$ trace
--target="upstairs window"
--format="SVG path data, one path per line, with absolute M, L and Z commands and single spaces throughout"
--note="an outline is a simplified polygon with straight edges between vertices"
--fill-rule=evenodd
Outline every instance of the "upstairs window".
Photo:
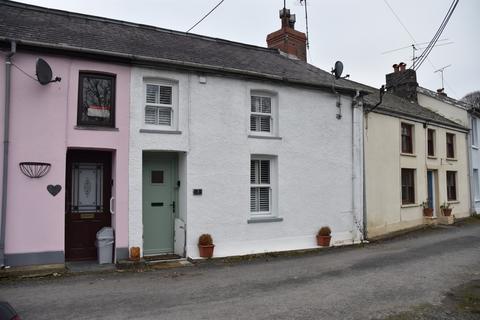
M 412 154 L 413 152 L 413 125 L 405 123 L 401 123 L 401 152 L 403 153 Z
M 175 109 L 174 98 L 174 86 L 166 84 L 161 84 L 147 83 L 145 87 L 146 92 L 145 97 L 145 105 L 144 120 L 145 124 L 150 125 L 172 127 L 173 123 Z
M 427 131 L 428 149 L 428 156 L 435 156 L 435 130 L 431 129 L 428 129 Z
M 263 159 L 251 159 L 251 193 L 250 208 L 251 214 L 270 215 L 271 213 L 271 200 L 272 196 L 271 177 L 271 160 Z
M 115 76 L 91 73 L 80 73 L 79 78 L 78 110 L 77 115 L 77 125 L 82 126 L 92 126 L 115 127 Z
M 478 146 L 478 133 L 477 122 L 477 118 L 473 117 L 472 118 L 472 133 L 471 131 L 472 137 L 472 145 L 474 146 Z
M 446 145 L 447 155 L 446 153 L 447 158 L 455 158 L 455 134 L 450 133 L 446 133 Z
M 252 95 L 251 98 L 251 106 L 250 129 L 252 132 L 261 133 L 273 133 L 272 126 L 273 122 L 272 113 L 272 99 L 270 96 Z

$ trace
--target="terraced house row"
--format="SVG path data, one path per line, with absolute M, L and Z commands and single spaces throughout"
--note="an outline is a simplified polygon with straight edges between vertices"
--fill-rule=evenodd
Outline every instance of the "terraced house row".
M 14 266 L 97 259 L 96 234 L 103 226 L 114 228 L 114 261 L 129 259 L 130 249 L 138 246 L 142 257 L 164 255 L 195 259 L 199 257 L 198 237 L 205 232 L 213 236 L 216 257 L 316 248 L 315 236 L 322 225 L 332 228 L 332 245 L 344 245 L 429 223 L 452 223 L 440 212 L 443 205 L 452 207 L 455 218 L 468 217 L 475 209 L 478 172 L 471 146 L 478 142 L 477 132 L 470 133 L 471 109 L 466 105 L 418 86 L 415 73 L 402 64 L 386 77 L 387 91 L 381 94 L 374 88 L 334 76 L 306 62 L 306 35 L 294 29 L 295 19 L 288 9 L 280 10 L 281 29 L 268 35 L 266 48 L 127 22 L 32 6 L 0 0 L 0 89 L 2 136 L 2 207 L 0 241 L 0 265 Z M 432 216 L 424 216 L 424 207 L 433 209 Z

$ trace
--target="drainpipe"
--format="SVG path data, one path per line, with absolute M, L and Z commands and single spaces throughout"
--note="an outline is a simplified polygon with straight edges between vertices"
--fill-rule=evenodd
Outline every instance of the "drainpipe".
M 5 240 L 7 197 L 7 186 L 8 164 L 9 133 L 10 96 L 11 74 L 11 59 L 16 52 L 16 42 L 11 41 L 11 51 L 6 55 L 5 66 L 5 101 L 4 124 L 4 138 L 3 161 L 2 188 L 2 198 L 0 224 L 0 266 L 2 269 L 5 265 Z
M 365 240 L 365 212 L 363 202 L 364 198 L 363 197 L 363 142 L 362 118 L 363 110 L 362 112 L 363 105 L 362 105 L 360 92 L 357 90 L 352 102 L 352 175 L 352 211 L 353 211 L 355 227 L 361 232 L 361 241 Z M 361 219 L 361 223 L 359 220 L 359 210 L 362 210 Z M 362 206 L 358 206 L 361 202 Z

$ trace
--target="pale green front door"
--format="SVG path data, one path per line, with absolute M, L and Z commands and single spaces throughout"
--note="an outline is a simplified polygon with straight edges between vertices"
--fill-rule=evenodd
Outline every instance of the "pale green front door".
M 153 153 L 145 152 L 143 155 L 143 245 L 144 255 L 152 255 L 173 253 L 173 237 L 175 200 L 174 188 L 175 184 L 175 156 L 163 153 Z

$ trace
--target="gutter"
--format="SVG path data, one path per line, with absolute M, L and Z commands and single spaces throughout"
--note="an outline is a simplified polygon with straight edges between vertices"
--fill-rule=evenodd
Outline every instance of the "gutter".
M 10 106 L 11 69 L 11 59 L 16 52 L 16 41 L 10 41 L 11 45 L 10 52 L 6 55 L 5 66 L 5 98 L 4 121 L 4 134 L 3 162 L 2 185 L 2 198 L 0 224 L 0 266 L 2 269 L 5 265 L 5 240 L 6 220 L 7 198 L 8 165 L 9 137 L 9 128 Z
M 322 88 L 326 90 L 332 90 L 329 85 L 314 84 L 310 82 L 259 72 L 225 67 L 216 66 L 193 62 L 181 61 L 163 58 L 152 57 L 107 51 L 95 49 L 76 47 L 64 44 L 52 44 L 35 41 L 25 40 L 16 40 L 17 44 L 31 47 L 57 50 L 74 52 L 82 54 L 98 56 L 114 57 L 119 59 L 126 60 L 133 64 L 150 66 L 154 64 L 169 66 L 174 66 L 179 68 L 188 70 L 195 69 L 202 71 L 220 72 L 230 74 L 242 75 L 257 78 L 261 78 L 276 81 L 286 82 L 290 84 L 296 84 L 311 87 Z M 342 87 L 335 88 L 342 93 L 355 94 L 358 89 Z M 0 41 L 10 41 L 4 37 L 0 37 Z M 361 93 L 366 92 L 362 90 Z

